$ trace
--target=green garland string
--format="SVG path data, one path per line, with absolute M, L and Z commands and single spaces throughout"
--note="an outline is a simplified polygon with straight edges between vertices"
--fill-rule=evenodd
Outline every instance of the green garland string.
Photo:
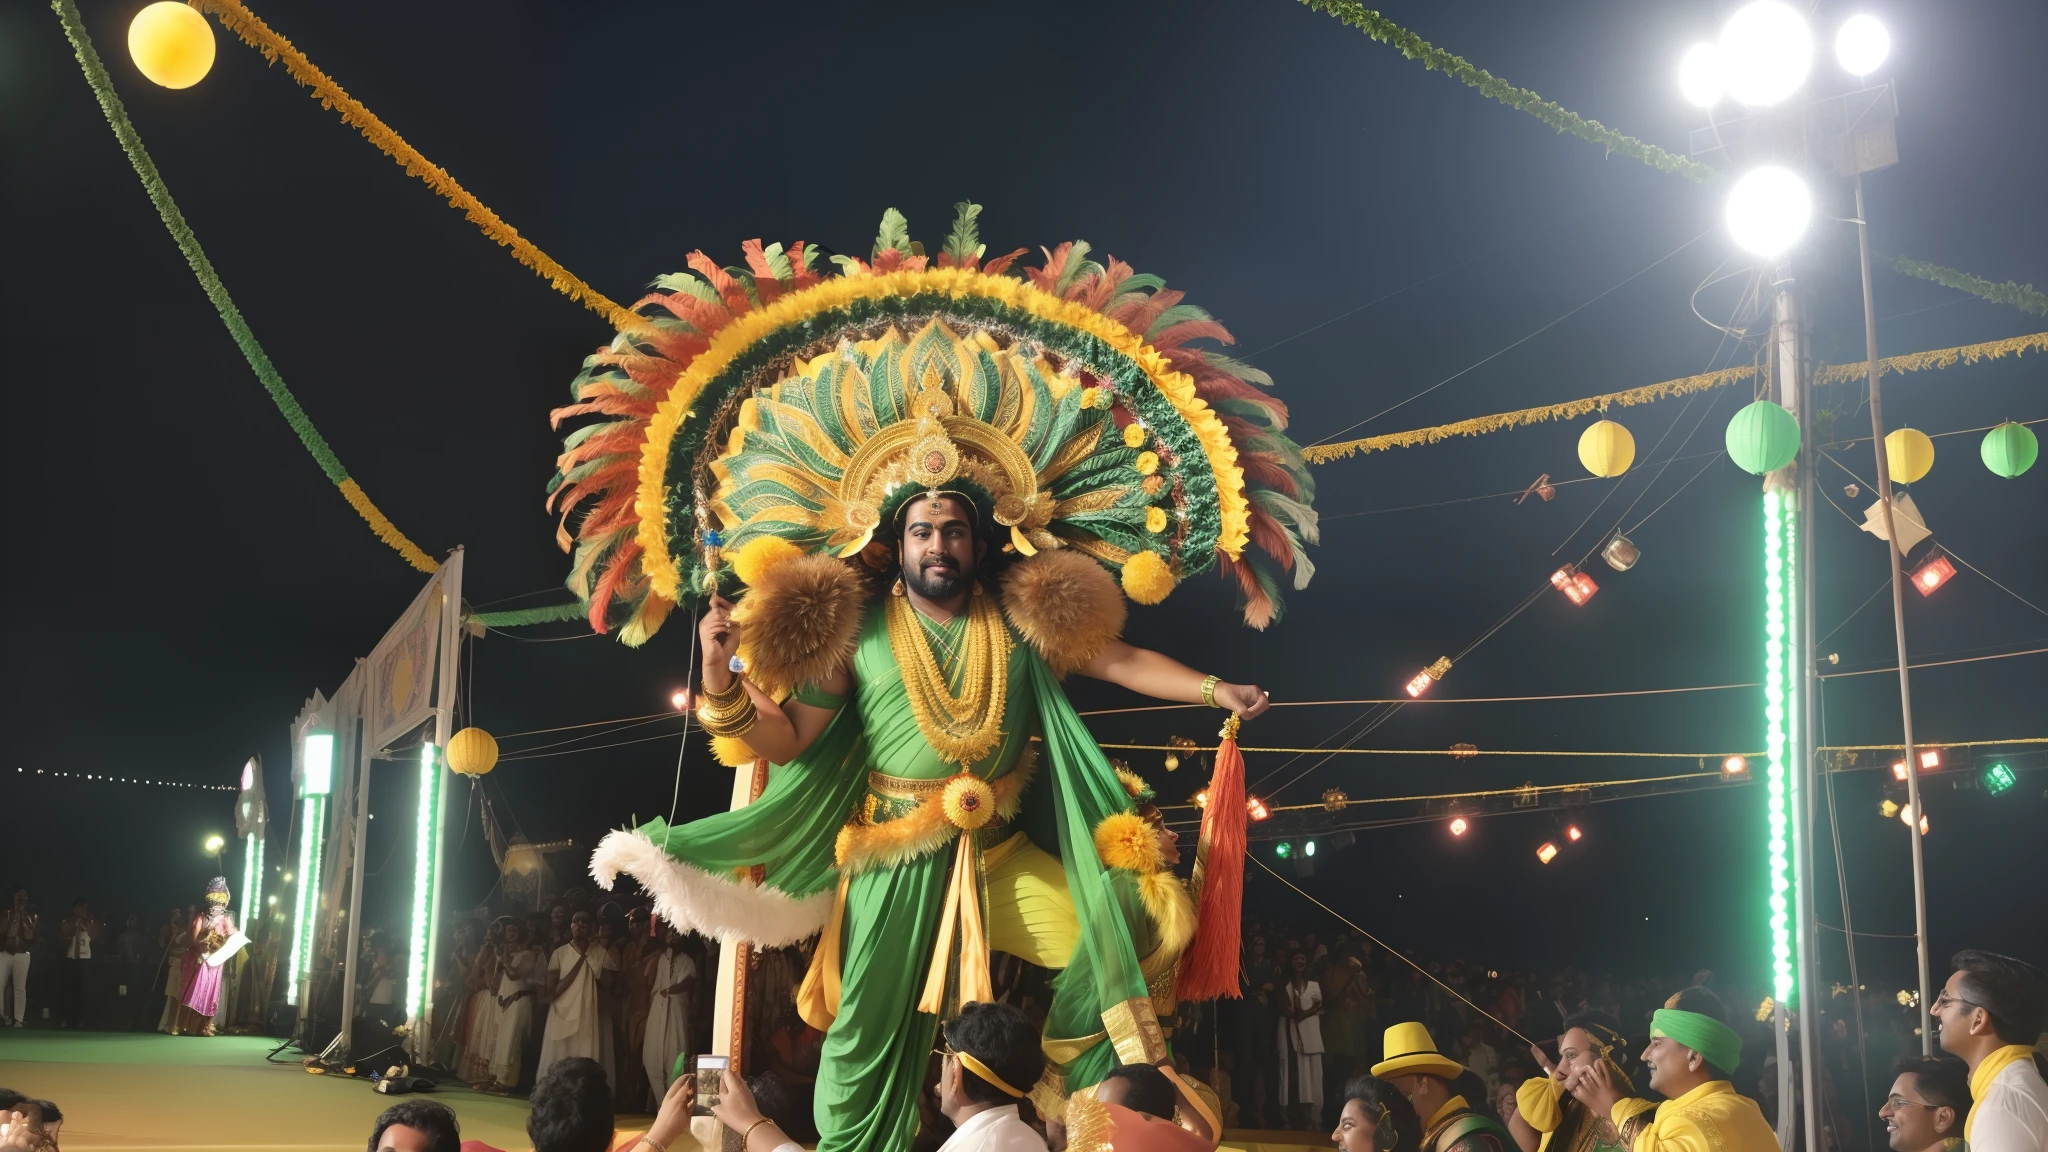
M 1529 114 L 1561 133 L 1566 132 L 1663 171 L 1704 183 L 1718 175 L 1712 168 L 1616 131 L 1579 115 L 1526 89 L 1515 87 L 1455 54 L 1439 48 L 1354 0 L 1301 0 L 1307 7 L 1331 16 L 1382 43 L 1388 43 L 1429 70 L 1440 71 L 1503 104 Z M 2036 315 L 2048 315 L 2048 295 L 2017 282 L 1994 282 L 1960 271 L 1896 256 L 1889 261 L 1900 273 L 1928 280 Z
M 486 627 L 503 628 L 582 619 L 586 617 L 588 610 L 586 605 L 575 602 L 527 609 L 519 609 L 469 614 L 468 619 Z
M 439 566 L 392 525 L 363 494 L 294 397 L 227 292 L 144 147 L 83 24 L 73 0 L 52 0 L 52 8 L 60 19 L 85 76 L 115 134 L 167 228 L 242 353 L 284 417 L 322 471 L 383 540 L 421 571 L 432 572 Z
M 1372 40 L 1392 45 L 1406 57 L 1445 74 L 1503 104 L 1533 116 L 1560 133 L 1568 132 L 1609 151 L 1633 158 L 1659 170 L 1702 182 L 1716 177 L 1713 168 L 1609 128 L 1495 76 L 1455 54 L 1435 46 L 1354 0 L 1301 0 L 1304 4 L 1368 35 Z
M 1999 283 L 1953 269 L 1904 257 L 1879 257 L 1888 261 L 1891 267 L 1902 274 L 1930 281 L 1996 303 L 2007 305 L 2032 314 L 2048 316 L 2048 296 L 2031 285 L 2008 281 Z

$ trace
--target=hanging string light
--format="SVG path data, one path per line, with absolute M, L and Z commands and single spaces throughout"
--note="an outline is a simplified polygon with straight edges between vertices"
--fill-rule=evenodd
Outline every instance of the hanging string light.
M 237 785 L 218 785 L 148 778 L 123 776 L 110 773 L 90 773 L 42 769 L 34 770 L 34 775 L 89 781 L 97 783 L 117 783 L 200 790 L 223 791 L 237 791 Z M 25 768 L 17 767 L 17 773 L 21 775 L 29 774 Z

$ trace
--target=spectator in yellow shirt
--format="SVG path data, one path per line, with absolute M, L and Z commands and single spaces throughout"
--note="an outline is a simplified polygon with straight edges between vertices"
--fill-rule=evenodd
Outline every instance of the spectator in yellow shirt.
M 1650 1042 L 1640 1057 L 1650 1070 L 1649 1087 L 1667 1098 L 1660 1106 L 1624 1094 L 1622 1083 L 1603 1060 L 1568 1073 L 1566 1088 L 1596 1115 L 1608 1116 L 1619 1129 L 1654 1109 L 1654 1114 L 1633 1140 L 1633 1152 L 1781 1152 L 1777 1137 L 1754 1102 L 1734 1092 L 1729 1072 L 1740 1063 L 1741 1039 L 1724 1021 L 1719 1000 L 1703 988 L 1691 988 L 1673 998 L 1670 1006 L 1653 1013 Z

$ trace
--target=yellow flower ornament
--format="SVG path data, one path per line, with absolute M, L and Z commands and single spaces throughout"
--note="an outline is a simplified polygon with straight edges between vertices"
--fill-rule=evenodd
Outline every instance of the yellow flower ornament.
M 964 831 L 974 831 L 986 825 L 993 816 L 995 809 L 995 798 L 993 790 L 987 782 L 970 774 L 962 773 L 949 780 L 942 794 L 942 811 L 949 822 Z

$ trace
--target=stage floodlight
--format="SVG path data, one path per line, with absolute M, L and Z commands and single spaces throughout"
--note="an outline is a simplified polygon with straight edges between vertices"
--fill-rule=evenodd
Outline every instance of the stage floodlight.
M 1752 170 L 1739 179 L 1730 192 L 1726 207 L 1726 222 L 1732 237 L 1739 247 L 1755 255 L 1772 259 L 1786 252 L 1798 242 L 1808 226 L 1812 213 L 1812 198 L 1804 182 L 1794 173 L 1782 167 L 1766 166 Z
M 1813 51 L 1812 36 L 1803 17 L 1790 6 L 1777 0 L 1758 0 L 1736 11 L 1725 24 L 1717 47 L 1721 74 L 1727 93 L 1743 105 L 1758 107 L 1779 103 L 1802 87 L 1810 70 Z
M 1846 21 L 1839 30 L 1835 42 L 1837 60 L 1845 71 L 1860 77 L 1866 76 L 1880 68 L 1889 55 L 1890 43 L 1889 35 L 1883 24 L 1869 14 L 1857 14 Z
M 1718 103 L 1724 94 L 1724 83 L 1718 50 L 1714 44 L 1698 43 L 1687 50 L 1680 62 L 1678 81 L 1681 93 L 1687 101 L 1701 108 L 1709 108 Z

